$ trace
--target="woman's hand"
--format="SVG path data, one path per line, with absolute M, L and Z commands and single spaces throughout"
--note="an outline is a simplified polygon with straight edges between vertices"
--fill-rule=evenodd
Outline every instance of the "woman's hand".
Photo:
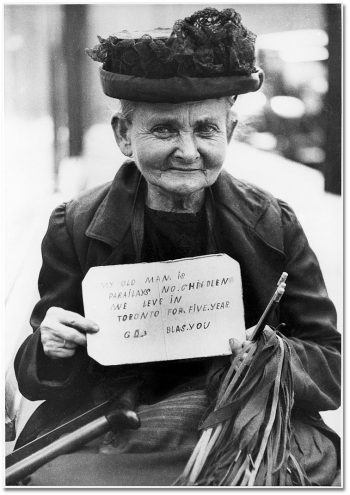
M 56 307 L 51 307 L 47 312 L 45 317 L 40 327 L 41 335 L 41 340 L 45 354 L 52 359 L 72 357 L 75 353 L 78 346 L 86 347 L 86 333 L 96 333 L 99 329 L 97 324 L 85 318 L 77 313 L 66 310 Z
M 251 347 L 254 343 L 254 341 L 250 340 L 255 329 L 255 326 L 254 326 L 246 330 L 246 335 L 247 339 L 242 342 L 238 340 L 233 338 L 229 339 L 230 348 L 232 353 L 231 360 L 232 361 L 239 356 L 238 366 L 246 357 Z M 266 331 L 274 332 L 267 324 L 264 328 L 265 332 Z
M 253 332 L 255 328 L 255 326 L 252 327 L 246 330 L 246 335 L 247 339 L 246 340 L 242 342 L 236 339 L 232 338 L 229 341 L 230 346 L 232 354 L 231 358 L 232 362 L 239 354 L 240 356 L 240 363 L 244 360 L 248 353 L 253 343 L 250 339 Z

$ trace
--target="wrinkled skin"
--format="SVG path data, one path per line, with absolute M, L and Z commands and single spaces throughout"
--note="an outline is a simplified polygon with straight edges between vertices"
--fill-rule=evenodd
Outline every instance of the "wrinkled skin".
M 159 104 L 141 103 L 137 105 L 131 120 L 126 119 L 120 114 L 115 115 L 112 122 L 117 142 L 122 152 L 128 157 L 132 157 L 148 184 L 147 204 L 152 208 L 165 211 L 194 212 L 200 210 L 204 197 L 204 190 L 215 182 L 222 168 L 230 138 L 231 138 L 235 123 L 230 113 L 230 106 L 226 98 L 222 98 L 195 102 L 176 104 Z

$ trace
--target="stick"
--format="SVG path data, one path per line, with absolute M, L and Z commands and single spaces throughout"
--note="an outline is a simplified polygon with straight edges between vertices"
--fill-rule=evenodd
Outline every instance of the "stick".
M 283 272 L 280 278 L 277 283 L 277 288 L 266 307 L 256 326 L 252 335 L 249 340 L 253 341 L 257 339 L 260 335 L 264 328 L 266 324 L 268 319 L 279 303 L 285 291 L 286 283 L 285 283 L 289 273 Z

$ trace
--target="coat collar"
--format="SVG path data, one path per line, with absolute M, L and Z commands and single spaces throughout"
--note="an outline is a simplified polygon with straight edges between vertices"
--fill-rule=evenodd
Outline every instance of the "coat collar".
M 97 209 L 93 218 L 86 231 L 87 236 L 104 242 L 114 247 L 121 243 L 130 228 L 137 197 L 144 184 L 144 180 L 133 161 L 128 161 L 122 165 L 111 184 L 110 189 Z M 254 229 L 269 205 L 269 198 L 259 190 L 235 179 L 223 169 L 216 182 L 212 187 L 213 196 L 216 203 L 232 214 L 244 224 Z
M 215 202 L 240 220 L 240 222 L 251 228 L 255 229 L 260 219 L 265 213 L 271 202 L 271 196 L 255 187 L 245 182 L 240 181 L 229 174 L 226 170 L 222 171 L 216 182 L 212 187 Z
M 95 214 L 86 231 L 87 236 L 104 242 L 115 248 L 121 242 L 130 228 L 135 202 L 142 178 L 136 166 L 133 162 L 128 161 L 120 167 L 111 185 L 107 194 L 97 209 Z

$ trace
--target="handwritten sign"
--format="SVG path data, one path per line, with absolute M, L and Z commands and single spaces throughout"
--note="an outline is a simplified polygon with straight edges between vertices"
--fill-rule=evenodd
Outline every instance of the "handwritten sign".
M 229 339 L 233 337 L 244 341 L 245 331 L 240 264 L 225 254 L 220 254 L 163 262 L 94 267 L 89 270 L 83 282 L 83 297 L 86 317 L 99 324 L 100 332 L 87 335 L 87 349 L 90 356 L 103 365 L 114 365 L 201 357 L 230 354 Z

